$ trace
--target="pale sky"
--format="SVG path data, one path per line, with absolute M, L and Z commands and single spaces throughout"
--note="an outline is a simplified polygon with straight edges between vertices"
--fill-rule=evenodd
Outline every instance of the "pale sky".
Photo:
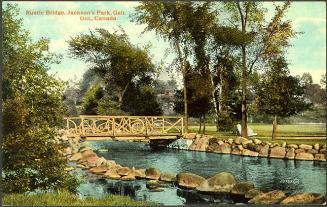
M 120 25 L 126 32 L 133 44 L 142 46 L 150 42 L 152 46 L 151 51 L 154 61 L 160 61 L 163 57 L 168 44 L 164 42 L 152 32 L 141 34 L 146 25 L 137 25 L 130 21 L 129 15 L 139 3 L 122 1 L 112 2 L 48 2 L 16 2 L 20 10 L 20 16 L 23 20 L 24 27 L 30 31 L 31 37 L 35 40 L 45 37 L 50 39 L 50 51 L 63 54 L 64 56 L 60 65 L 53 65 L 49 72 L 64 80 L 80 78 L 87 69 L 87 64 L 82 61 L 70 58 L 67 54 L 68 45 L 66 41 L 80 33 L 85 33 L 96 28 L 103 28 L 112 31 Z M 320 83 L 321 75 L 325 73 L 326 69 L 326 2 L 292 2 L 291 7 L 288 12 L 286 18 L 292 21 L 296 31 L 304 33 L 291 41 L 293 46 L 288 50 L 287 58 L 290 63 L 289 67 L 292 75 L 300 75 L 306 72 L 310 72 L 315 83 Z M 47 11 L 45 10 L 58 11 L 92 11 L 97 12 L 98 10 L 105 11 L 124 11 L 125 15 L 116 16 L 117 21 L 81 21 L 79 15 L 66 15 L 62 16 L 54 15 L 27 15 L 25 11 Z M 272 1 L 263 3 L 268 10 L 268 16 L 273 13 Z M 164 71 L 160 76 L 161 79 L 166 79 L 167 75 Z M 92 17 L 98 15 L 90 15 Z

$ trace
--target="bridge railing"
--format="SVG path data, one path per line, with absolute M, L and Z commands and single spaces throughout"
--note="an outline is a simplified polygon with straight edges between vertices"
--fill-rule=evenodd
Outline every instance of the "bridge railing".
M 68 117 L 64 118 L 66 122 L 66 129 L 69 134 L 73 135 L 94 136 L 155 136 L 178 135 L 183 135 L 184 131 L 183 121 L 183 117 L 175 116 L 90 116 L 82 115 L 78 117 Z

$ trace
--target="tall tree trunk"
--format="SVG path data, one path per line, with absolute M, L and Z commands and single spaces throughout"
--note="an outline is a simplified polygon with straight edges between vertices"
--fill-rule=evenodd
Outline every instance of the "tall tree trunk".
M 246 57 L 246 50 L 245 46 L 242 46 L 242 110 L 241 129 L 241 136 L 245 138 L 249 137 L 248 136 L 247 123 L 247 84 L 247 76 Z
M 178 40 L 176 44 L 178 55 L 178 56 L 181 66 L 181 70 L 183 77 L 183 83 L 184 87 L 183 91 L 184 95 L 184 132 L 187 133 L 188 131 L 188 115 L 187 92 L 187 87 L 186 78 L 187 70 L 185 64 L 185 58 L 183 58 L 181 50 L 179 43 L 179 41 Z
M 205 134 L 206 126 L 205 120 L 206 118 L 204 113 L 203 118 L 203 134 Z
M 275 140 L 277 131 L 277 115 L 274 116 L 273 127 L 272 136 L 272 140 Z
M 219 111 L 217 103 L 217 100 L 215 94 L 215 88 L 212 74 L 211 73 L 210 71 L 210 79 L 212 87 L 212 96 L 215 113 L 216 125 L 216 131 L 218 131 L 218 127 L 219 127 L 218 125 Z
M 199 120 L 199 128 L 198 133 L 200 134 L 201 133 L 202 123 L 202 117 L 200 115 Z

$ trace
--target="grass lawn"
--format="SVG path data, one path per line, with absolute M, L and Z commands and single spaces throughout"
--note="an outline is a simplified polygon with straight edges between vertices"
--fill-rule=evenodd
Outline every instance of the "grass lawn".
M 325 144 L 326 142 L 326 125 L 322 124 L 284 125 L 277 125 L 277 140 L 272 141 L 271 137 L 272 131 L 272 125 L 264 124 L 249 124 L 248 126 L 253 129 L 254 132 L 258 134 L 258 135 L 254 137 L 264 141 L 283 143 L 284 141 L 290 144 L 292 143 L 295 144 L 305 143 L 306 144 L 316 144 L 314 143 Z M 227 139 L 231 138 L 235 139 L 237 136 L 231 132 L 216 132 L 215 126 L 206 126 L 206 134 L 212 135 L 217 138 L 222 139 Z M 189 132 L 198 132 L 198 126 L 189 126 Z
M 32 206 L 143 206 L 156 205 L 156 203 L 150 202 L 140 201 L 136 201 L 127 196 L 109 195 L 102 198 L 87 197 L 83 199 L 79 198 L 79 196 L 66 192 L 60 192 L 58 193 L 46 193 L 31 195 L 20 194 L 16 194 L 4 195 L 3 200 L 3 205 Z

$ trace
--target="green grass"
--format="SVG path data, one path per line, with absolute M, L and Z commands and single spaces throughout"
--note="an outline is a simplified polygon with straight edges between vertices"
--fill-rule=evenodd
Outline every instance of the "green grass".
M 255 138 L 265 141 L 281 143 L 285 141 L 289 144 L 313 144 L 317 143 L 322 144 L 326 144 L 324 139 L 326 136 L 326 126 L 323 124 L 301 125 L 278 125 L 277 130 L 277 139 L 273 141 L 271 138 L 272 130 L 272 125 L 264 124 L 249 124 L 249 127 L 253 129 L 254 132 L 258 134 Z M 238 137 L 231 132 L 216 132 L 215 126 L 206 126 L 206 133 L 215 137 L 219 139 L 228 139 L 232 138 L 234 139 Z M 198 132 L 198 126 L 189 126 L 189 132 Z
M 83 199 L 77 196 L 67 192 L 61 192 L 57 193 L 45 193 L 32 195 L 20 194 L 14 194 L 4 195 L 3 200 L 3 204 L 6 205 L 29 206 L 123 206 L 143 206 L 156 205 L 156 203 L 150 202 L 140 201 L 136 201 L 127 196 L 109 195 L 101 198 L 87 197 Z

